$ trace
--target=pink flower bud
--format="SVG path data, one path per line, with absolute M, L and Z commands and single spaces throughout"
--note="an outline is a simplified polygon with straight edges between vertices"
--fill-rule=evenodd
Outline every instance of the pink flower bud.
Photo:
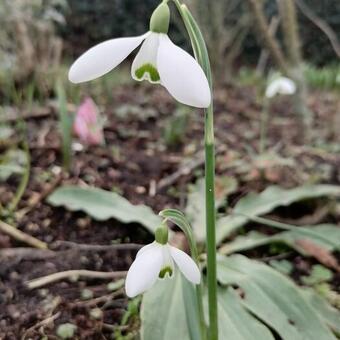
M 102 122 L 101 122 L 97 106 L 91 98 L 87 97 L 79 107 L 75 118 L 73 128 L 75 133 L 82 143 L 90 145 L 98 145 L 103 144 L 104 140 Z

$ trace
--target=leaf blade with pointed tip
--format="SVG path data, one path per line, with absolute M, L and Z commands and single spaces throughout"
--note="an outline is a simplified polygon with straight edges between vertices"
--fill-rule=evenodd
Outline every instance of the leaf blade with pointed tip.
M 335 336 L 329 329 L 324 320 L 321 320 L 318 314 L 304 298 L 300 289 L 286 277 L 263 263 L 251 260 L 241 255 L 233 255 L 218 261 L 218 280 L 225 285 L 235 285 L 239 286 L 243 293 L 242 304 L 254 315 L 263 322 L 267 324 L 279 334 L 283 340 L 302 340 L 306 339 L 311 340 L 336 340 Z
M 149 207 L 142 205 L 133 205 L 126 199 L 116 193 L 96 188 L 82 188 L 74 186 L 65 186 L 57 189 L 48 197 L 48 203 L 54 206 L 62 206 L 72 211 L 83 211 L 96 220 L 101 221 L 113 218 L 125 223 L 139 223 L 151 232 L 154 232 L 161 222 L 161 218 L 152 211 Z
M 340 196 L 340 186 L 330 185 L 310 185 L 295 188 L 293 189 L 284 189 L 278 186 L 271 186 L 259 194 L 255 193 L 251 193 L 239 200 L 233 210 L 233 214 L 231 215 L 220 218 L 217 222 L 216 232 L 217 236 L 217 243 L 219 243 L 225 238 L 246 224 L 252 216 L 253 217 L 263 215 L 268 213 L 280 206 L 287 206 L 298 201 L 326 196 Z

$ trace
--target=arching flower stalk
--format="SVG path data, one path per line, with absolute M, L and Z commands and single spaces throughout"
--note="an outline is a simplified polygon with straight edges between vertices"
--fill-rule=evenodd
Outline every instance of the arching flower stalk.
M 145 246 L 138 251 L 135 261 L 132 264 L 128 272 L 125 283 L 126 294 L 131 298 L 135 296 L 143 293 L 152 287 L 158 279 L 165 279 L 172 278 L 177 268 L 181 271 L 185 278 L 196 285 L 200 283 L 201 275 L 199 268 L 192 258 L 184 252 L 168 244 L 168 231 L 167 226 L 163 225 L 156 230 L 154 242 Z
M 205 108 L 209 106 L 211 101 L 211 93 L 207 79 L 202 69 L 195 59 L 185 51 L 173 43 L 167 35 L 169 27 L 170 13 L 168 5 L 164 2 L 157 7 L 152 16 L 150 22 L 150 31 L 140 36 L 113 39 L 105 41 L 91 48 L 77 59 L 72 66 L 69 72 L 69 80 L 74 83 L 80 83 L 95 79 L 106 74 L 117 66 L 132 53 L 132 51 L 142 44 L 142 45 L 132 64 L 131 72 L 133 79 L 138 81 L 147 80 L 154 84 L 162 84 L 176 100 L 187 105 L 200 108 Z

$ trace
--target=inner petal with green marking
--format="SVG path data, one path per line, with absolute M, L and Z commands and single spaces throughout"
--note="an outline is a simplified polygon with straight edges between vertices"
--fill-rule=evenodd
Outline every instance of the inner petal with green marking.
M 139 81 L 140 80 L 146 79 L 152 82 L 158 82 L 160 81 L 160 77 L 158 72 L 155 66 L 149 63 L 145 64 L 135 70 L 135 75 Z
M 168 276 L 171 277 L 173 273 L 173 269 L 169 266 L 165 266 L 167 267 L 162 268 L 159 274 L 159 278 L 163 279 L 164 277 L 165 279 L 166 274 L 170 275 Z

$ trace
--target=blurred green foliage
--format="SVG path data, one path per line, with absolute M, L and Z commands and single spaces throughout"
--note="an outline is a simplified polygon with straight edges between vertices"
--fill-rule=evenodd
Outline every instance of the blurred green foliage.
M 184 141 L 184 138 L 189 126 L 189 121 L 190 111 L 188 111 L 186 107 L 183 106 L 174 113 L 174 115 L 170 116 L 164 128 L 163 134 L 165 143 L 168 147 L 174 147 L 180 144 Z
M 340 89 L 340 64 L 335 64 L 318 68 L 313 65 L 309 64 L 305 66 L 305 73 L 306 79 L 309 85 L 314 88 L 325 89 Z
M 308 87 L 316 89 L 327 90 L 336 90 L 340 89 L 340 64 L 332 63 L 325 66 L 319 67 L 312 64 L 304 64 L 304 73 L 305 77 Z M 254 69 L 249 67 L 241 67 L 238 73 L 238 78 L 237 76 L 238 83 L 242 86 L 249 86 L 247 85 L 258 86 L 263 92 L 267 84 L 266 79 L 258 75 Z

